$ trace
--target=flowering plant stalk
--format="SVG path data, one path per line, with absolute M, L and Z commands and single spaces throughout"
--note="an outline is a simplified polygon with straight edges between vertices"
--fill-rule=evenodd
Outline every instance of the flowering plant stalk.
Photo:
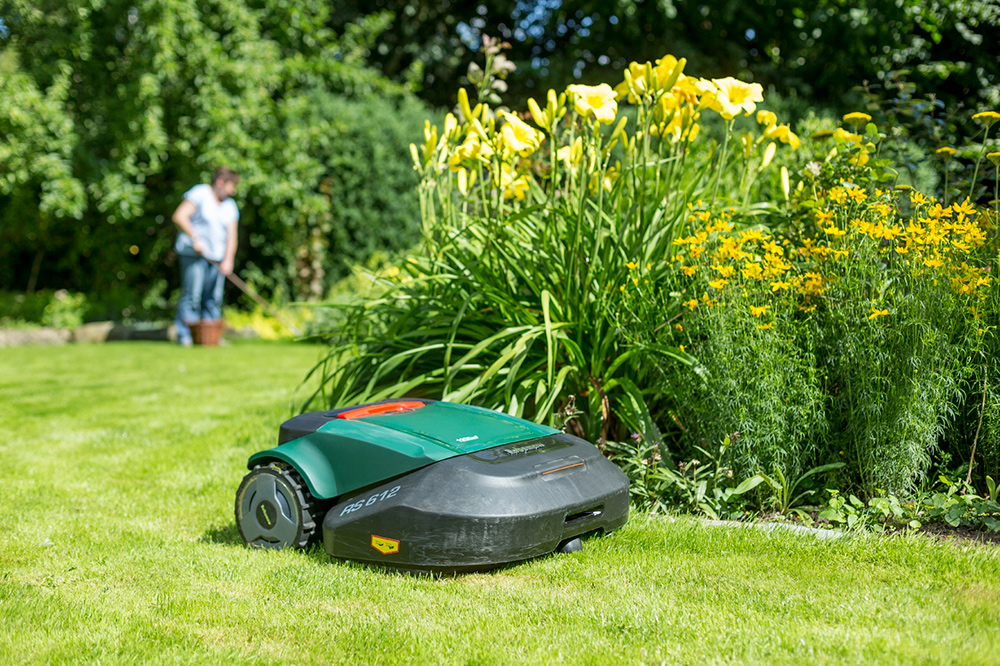
M 733 466 L 743 476 L 776 468 L 786 475 L 811 464 L 846 462 L 845 475 L 867 493 L 908 491 L 924 476 L 968 385 L 975 386 L 986 341 L 994 338 L 996 218 L 967 201 L 946 206 L 911 188 L 881 189 L 877 181 L 885 171 L 850 135 L 841 144 L 855 146 L 844 152 L 831 151 L 829 169 L 817 170 L 795 203 L 801 219 L 781 232 L 760 228 L 740 228 L 726 215 L 692 208 L 691 218 L 703 223 L 673 242 L 684 250 L 676 255 L 674 275 L 660 284 L 660 301 L 628 304 L 626 327 L 639 343 L 680 344 L 695 358 L 693 374 L 674 367 L 664 374 L 665 385 L 686 385 L 685 399 L 669 404 L 692 445 L 699 445 L 728 430 L 740 430 L 743 435 Z M 851 179 L 816 177 L 820 173 L 850 175 Z M 682 315 L 676 315 L 671 301 L 682 302 Z M 641 322 L 667 322 L 651 330 Z
M 323 399 L 338 404 L 420 392 L 473 403 L 556 424 L 558 412 L 576 395 L 582 413 L 573 426 L 583 435 L 600 442 L 633 431 L 659 445 L 660 434 L 651 417 L 647 355 L 656 354 L 687 362 L 688 358 L 674 344 L 632 349 L 618 333 L 614 320 L 615 305 L 626 291 L 641 293 L 669 273 L 675 238 L 685 230 L 689 202 L 712 195 L 722 174 L 732 174 L 739 158 L 698 144 L 703 114 L 717 113 L 727 122 L 726 144 L 737 116 L 753 113 L 762 97 L 760 86 L 729 78 L 710 81 L 685 75 L 685 61 L 668 55 L 653 63 L 633 63 L 617 85 L 571 85 L 561 92 L 550 90 L 543 101 L 529 100 L 526 113 L 492 108 L 480 96 L 491 75 L 491 51 L 499 46 L 491 40 L 476 105 L 467 90 L 459 90 L 455 113 L 448 115 L 441 131 L 427 123 L 423 144 L 410 146 L 419 175 L 424 242 L 378 300 L 359 308 L 324 369 Z M 775 121 L 760 124 L 758 147 L 766 140 L 791 143 L 798 137 Z M 729 194 L 736 205 L 750 199 L 744 191 Z M 624 105 L 634 106 L 634 116 L 621 113 Z

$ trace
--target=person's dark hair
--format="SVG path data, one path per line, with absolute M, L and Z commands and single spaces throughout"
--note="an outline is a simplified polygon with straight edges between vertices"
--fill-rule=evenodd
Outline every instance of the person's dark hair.
M 230 182 L 238 184 L 239 180 L 239 175 L 231 169 L 227 167 L 218 167 L 214 173 L 212 181 L 213 184 L 221 179 L 225 182 Z

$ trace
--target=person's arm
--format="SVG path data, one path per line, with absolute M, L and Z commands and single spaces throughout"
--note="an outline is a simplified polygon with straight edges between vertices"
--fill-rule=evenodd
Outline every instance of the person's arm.
M 178 206 L 171 218 L 178 228 L 192 239 L 192 247 L 198 255 L 203 255 L 203 247 L 198 238 L 194 233 L 191 224 L 191 217 L 196 211 L 196 207 L 194 203 L 186 199 Z
M 238 222 L 234 220 L 229 226 L 227 236 L 227 245 L 224 259 L 220 265 L 220 272 L 224 275 L 229 276 L 232 272 L 234 267 L 234 263 L 238 240 Z

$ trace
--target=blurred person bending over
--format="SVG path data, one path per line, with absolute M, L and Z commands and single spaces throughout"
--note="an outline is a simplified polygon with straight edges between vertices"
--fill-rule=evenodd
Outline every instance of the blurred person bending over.
M 233 271 L 235 254 L 237 250 L 239 210 L 233 198 L 240 177 L 230 169 L 221 167 L 214 172 L 211 185 L 197 185 L 185 193 L 183 200 L 171 217 L 179 230 L 175 248 L 179 256 L 181 271 L 181 292 L 176 318 L 178 342 L 186 347 L 192 344 L 190 325 L 202 320 L 221 320 L 225 276 Z

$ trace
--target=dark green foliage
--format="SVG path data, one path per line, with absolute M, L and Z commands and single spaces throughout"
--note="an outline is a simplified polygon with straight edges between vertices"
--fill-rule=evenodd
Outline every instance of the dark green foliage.
M 409 158 L 408 145 L 420 138 L 420 128 L 427 115 L 426 107 L 412 100 L 405 100 L 395 106 L 378 99 L 351 101 L 319 93 L 313 97 L 313 113 L 332 125 L 329 137 L 331 148 L 322 156 L 330 187 L 329 197 L 332 223 L 330 242 L 332 252 L 346 261 L 361 262 L 378 250 L 398 250 L 410 246 L 419 235 L 420 221 L 416 188 L 418 180 Z M 339 278 L 345 274 L 346 265 L 340 262 L 334 277 Z
M 734 307 L 719 307 L 704 310 L 683 319 L 693 341 L 700 339 L 689 351 L 699 359 L 694 369 L 675 364 L 663 363 L 662 393 L 670 398 L 669 408 L 683 428 L 679 438 L 685 452 L 697 446 L 708 447 L 732 433 L 739 433 L 729 452 L 730 465 L 742 479 L 757 473 L 771 474 L 777 472 L 794 478 L 817 459 L 818 446 L 826 434 L 827 422 L 821 379 L 815 367 L 811 342 L 805 332 L 798 341 L 789 340 L 774 330 L 757 330 L 759 320 L 748 318 L 747 313 Z M 785 312 L 785 331 L 795 331 L 796 325 Z
M 303 297 L 321 296 L 330 278 L 342 273 L 344 260 L 359 257 L 374 247 L 405 245 L 408 228 L 401 222 L 417 215 L 412 198 L 387 199 L 387 188 L 409 188 L 407 143 L 419 136 L 418 105 L 404 90 L 366 67 L 363 54 L 374 35 L 386 27 L 385 17 L 361 17 L 337 35 L 327 27 L 332 9 L 317 0 L 204 2 L 189 0 L 32 2 L 1 0 L 0 9 L 7 31 L 0 39 L 4 67 L 20 69 L 0 82 L 0 288 L 18 289 L 66 287 L 92 293 L 135 291 L 136 295 L 165 279 L 176 280 L 170 260 L 175 231 L 169 219 L 186 189 L 207 179 L 218 164 L 233 167 L 242 177 L 237 198 L 242 214 L 240 263 L 264 287 Z M 351 202 L 336 197 L 341 171 L 355 201 L 365 201 L 363 208 L 350 210 Z M 363 176 L 352 174 L 348 159 L 365 160 Z
M 450 91 L 462 83 L 469 52 L 484 34 L 502 38 L 511 44 L 509 55 L 521 68 L 512 81 L 510 98 L 516 101 L 573 80 L 589 83 L 615 78 L 632 61 L 656 60 L 667 52 L 688 58 L 690 69 L 708 77 L 733 75 L 770 85 L 784 93 L 794 91 L 808 98 L 842 105 L 854 86 L 866 80 L 879 87 L 890 71 L 905 71 L 918 86 L 920 94 L 933 93 L 952 104 L 997 94 L 1000 47 L 989 31 L 1000 22 L 1000 6 L 991 0 L 820 0 L 813 2 L 786 0 L 687 2 L 676 0 L 577 0 L 512 3 L 503 0 L 467 2 L 452 0 L 431 6 L 409 0 L 378 0 L 374 3 L 346 3 L 346 10 L 334 17 L 334 24 L 377 8 L 394 12 L 393 26 L 375 42 L 372 56 L 387 75 L 401 81 L 418 81 L 422 96 L 436 105 L 451 105 Z

